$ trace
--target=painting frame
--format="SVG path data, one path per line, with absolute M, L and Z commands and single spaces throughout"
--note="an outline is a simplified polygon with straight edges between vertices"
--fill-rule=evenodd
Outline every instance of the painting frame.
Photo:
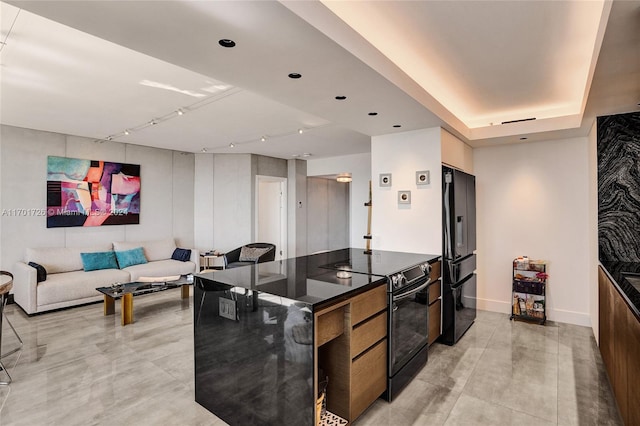
M 140 223 L 140 202 L 141 186 L 140 165 L 126 163 L 53 156 L 47 156 L 47 228 L 72 227 L 92 227 L 108 225 L 127 225 Z

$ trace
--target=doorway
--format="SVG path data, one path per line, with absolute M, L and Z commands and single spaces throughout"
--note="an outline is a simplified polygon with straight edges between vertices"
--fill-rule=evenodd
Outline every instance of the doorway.
M 255 222 L 256 236 L 255 241 L 276 244 L 276 249 L 275 260 L 285 259 L 287 255 L 287 179 L 276 177 L 256 175 L 256 207 Z

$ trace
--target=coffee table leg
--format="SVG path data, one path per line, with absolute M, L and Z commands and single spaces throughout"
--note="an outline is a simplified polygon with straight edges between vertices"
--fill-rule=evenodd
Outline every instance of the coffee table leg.
M 124 293 L 121 299 L 121 325 L 125 326 L 125 325 L 133 323 L 133 295 L 130 293 Z
M 181 286 L 181 298 L 184 299 L 188 299 L 189 297 L 189 287 L 191 287 L 187 284 Z
M 110 297 L 111 296 L 104 295 L 104 314 L 105 316 L 112 315 L 115 313 L 115 302 L 114 298 Z

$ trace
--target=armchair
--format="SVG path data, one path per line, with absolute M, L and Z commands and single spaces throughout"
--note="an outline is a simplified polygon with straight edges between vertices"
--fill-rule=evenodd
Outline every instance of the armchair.
M 226 269 L 261 263 L 275 260 L 275 251 L 276 247 L 274 244 L 266 243 L 250 243 L 229 252 L 224 255 L 224 263 Z

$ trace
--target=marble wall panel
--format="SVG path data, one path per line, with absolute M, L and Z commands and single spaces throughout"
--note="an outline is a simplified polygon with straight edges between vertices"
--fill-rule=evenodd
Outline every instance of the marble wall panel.
M 640 113 L 629 113 L 597 118 L 598 141 L 597 145 L 598 165 L 598 223 L 599 255 L 601 260 L 610 261 L 640 262 Z

